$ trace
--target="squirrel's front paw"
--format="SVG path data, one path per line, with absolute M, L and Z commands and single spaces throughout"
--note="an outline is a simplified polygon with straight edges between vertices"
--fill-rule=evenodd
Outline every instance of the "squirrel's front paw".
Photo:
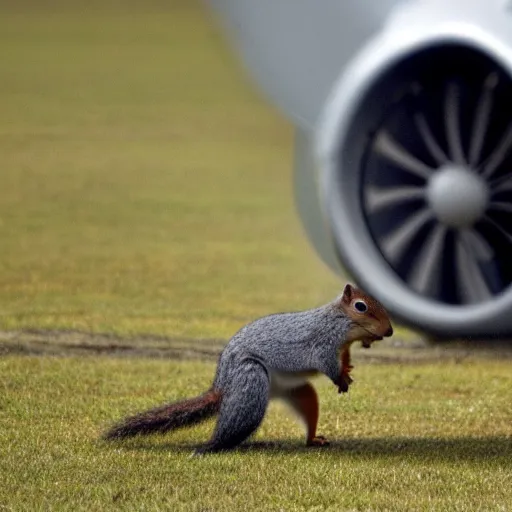
M 327 446 L 330 444 L 328 440 L 325 437 L 321 436 L 316 436 L 307 441 L 307 446 L 312 447 L 320 447 Z
M 349 388 L 349 387 L 353 382 L 353 380 L 348 373 L 344 372 L 343 372 L 340 377 L 338 384 L 338 393 L 343 393 L 348 392 Z

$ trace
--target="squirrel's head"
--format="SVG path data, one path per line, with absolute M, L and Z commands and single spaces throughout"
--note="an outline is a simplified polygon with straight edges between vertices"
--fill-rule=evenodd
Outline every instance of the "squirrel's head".
M 362 342 L 363 347 L 369 348 L 373 342 L 381 340 L 385 337 L 393 336 L 393 329 L 388 314 L 382 305 L 376 300 L 351 284 L 347 284 L 344 289 L 343 293 L 336 301 L 336 307 L 340 308 L 346 317 L 350 318 L 351 324 L 346 341 L 351 342 L 358 340 Z

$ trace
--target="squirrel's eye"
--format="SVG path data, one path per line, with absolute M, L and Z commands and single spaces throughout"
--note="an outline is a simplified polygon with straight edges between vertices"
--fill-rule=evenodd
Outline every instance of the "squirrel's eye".
M 354 304 L 355 309 L 359 312 L 363 313 L 367 311 L 367 305 L 362 301 L 356 301 Z

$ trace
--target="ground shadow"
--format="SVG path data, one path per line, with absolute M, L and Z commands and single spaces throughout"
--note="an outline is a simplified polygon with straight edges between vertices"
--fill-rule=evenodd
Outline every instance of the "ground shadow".
M 413 457 L 424 460 L 441 461 L 474 461 L 491 460 L 498 461 L 508 467 L 512 467 L 512 437 L 502 436 L 481 437 L 438 438 L 416 437 L 385 437 L 358 439 L 350 439 L 333 441 L 329 446 L 318 448 L 307 448 L 301 441 L 293 440 L 285 440 L 277 442 L 266 442 L 262 441 L 248 442 L 237 448 L 239 452 L 256 452 L 269 454 L 306 453 L 312 450 L 324 453 L 326 456 L 375 457 L 389 457 L 408 458 Z M 119 441 L 114 442 L 117 449 L 153 451 L 171 451 L 192 453 L 198 445 L 168 442 L 153 443 L 147 439 L 142 438 L 130 440 L 127 444 Z

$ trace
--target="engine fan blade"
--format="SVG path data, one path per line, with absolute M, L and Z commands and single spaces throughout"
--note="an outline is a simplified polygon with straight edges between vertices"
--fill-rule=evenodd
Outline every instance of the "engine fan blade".
M 446 132 L 450 155 L 451 160 L 457 164 L 462 165 L 466 164 L 461 138 L 460 123 L 460 93 L 459 86 L 453 82 L 448 85 L 446 95 L 445 105 L 446 119 Z
M 497 210 L 512 213 L 512 204 L 506 202 L 498 201 L 492 201 L 489 205 L 489 210 Z
M 479 100 L 476 110 L 469 150 L 469 164 L 476 167 L 480 162 L 481 153 L 486 134 L 488 127 L 492 106 L 493 94 L 498 82 L 498 75 L 494 72 L 489 75 L 485 81 L 483 91 Z
M 491 182 L 490 185 L 493 194 L 497 193 L 502 192 L 512 191 L 512 174 L 507 174 Z
M 374 145 L 375 152 L 388 159 L 403 169 L 426 180 L 428 180 L 435 170 L 419 160 L 408 152 L 405 148 L 400 145 L 385 131 L 381 131 L 376 138 Z
M 430 154 L 439 165 L 440 166 L 448 162 L 448 158 L 436 139 L 433 134 L 423 114 L 417 113 L 414 117 L 415 123 L 418 130 L 426 147 Z
M 422 187 L 403 186 L 399 187 L 389 188 L 368 187 L 365 197 L 366 205 L 369 213 L 374 213 L 383 208 L 399 203 L 416 199 L 420 199 L 425 197 L 425 189 Z
M 462 238 L 459 237 L 456 242 L 456 258 L 455 258 L 458 288 L 463 303 L 469 303 L 467 304 L 482 302 L 490 299 L 492 295 L 479 267 L 474 255 L 464 242 Z
M 497 222 L 491 217 L 488 215 L 484 216 L 485 221 L 489 222 L 496 230 L 498 230 L 509 243 L 512 244 L 512 235 Z
M 388 259 L 395 264 L 397 264 L 401 258 L 403 253 L 413 238 L 418 232 L 428 221 L 432 219 L 432 215 L 430 211 L 426 209 L 422 209 L 414 214 L 397 229 L 381 241 L 382 248 Z
M 490 178 L 499 167 L 503 161 L 506 157 L 512 146 L 512 124 L 510 124 L 505 134 L 485 163 L 484 162 L 482 175 L 487 178 Z
M 483 236 L 477 231 L 473 229 L 464 229 L 466 230 L 461 230 L 459 236 L 462 238 L 465 245 L 473 250 L 476 258 L 480 261 L 489 261 L 493 259 L 495 255 L 495 251 Z
M 417 293 L 432 295 L 437 293 L 441 269 L 443 247 L 447 230 L 445 226 L 437 224 L 425 241 L 421 251 L 417 257 L 409 277 L 408 282 Z

